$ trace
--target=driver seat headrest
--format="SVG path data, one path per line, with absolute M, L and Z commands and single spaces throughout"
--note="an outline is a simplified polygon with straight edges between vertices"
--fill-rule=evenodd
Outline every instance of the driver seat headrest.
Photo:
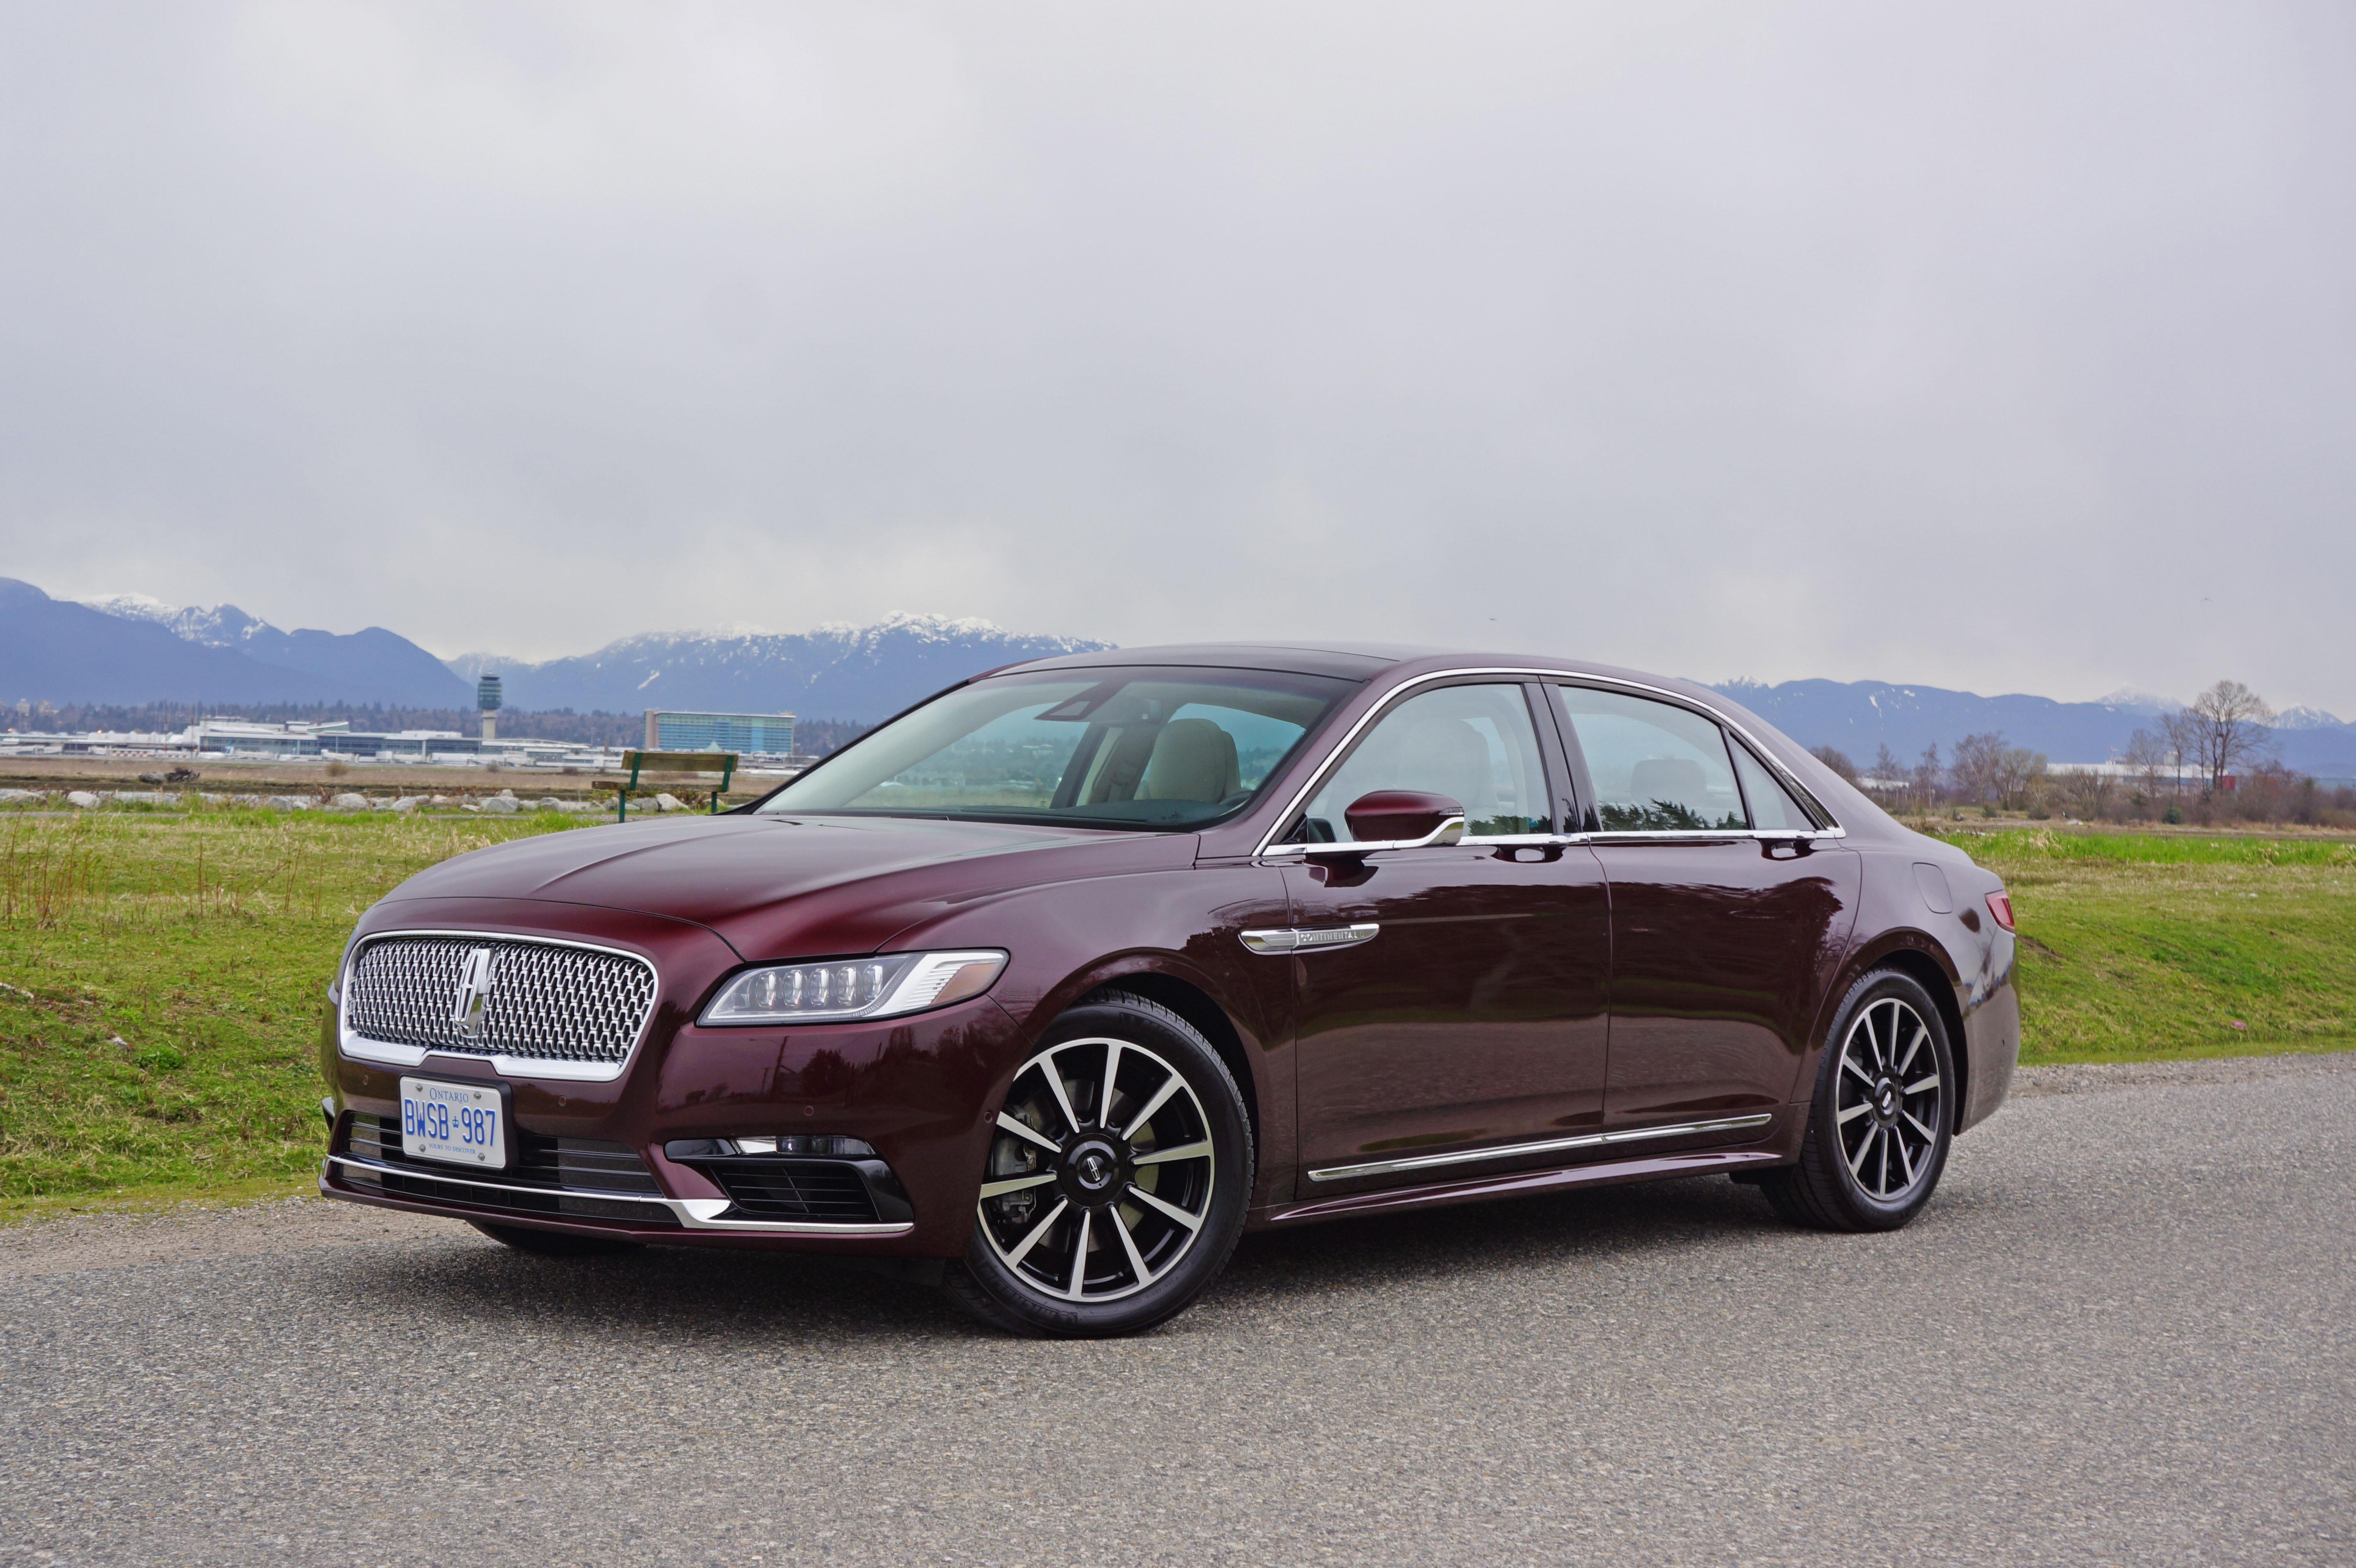
M 1240 792 L 1238 750 L 1232 736 L 1211 720 L 1187 717 L 1166 723 L 1157 737 L 1134 797 L 1140 799 L 1216 802 Z

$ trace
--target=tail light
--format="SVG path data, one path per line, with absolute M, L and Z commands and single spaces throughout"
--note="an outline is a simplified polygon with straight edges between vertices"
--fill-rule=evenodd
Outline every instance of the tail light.
M 1987 904 L 1997 923 L 2008 933 L 2017 930 L 2014 912 L 2008 892 L 1997 891 L 1987 895 Z

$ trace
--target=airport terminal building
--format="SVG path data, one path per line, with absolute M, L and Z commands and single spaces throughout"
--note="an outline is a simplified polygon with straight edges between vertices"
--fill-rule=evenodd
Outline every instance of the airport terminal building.
M 790 756 L 793 752 L 795 716 L 789 713 L 769 714 L 723 713 L 648 709 L 645 713 L 644 748 L 649 751 L 670 752 L 720 751 L 745 756 Z

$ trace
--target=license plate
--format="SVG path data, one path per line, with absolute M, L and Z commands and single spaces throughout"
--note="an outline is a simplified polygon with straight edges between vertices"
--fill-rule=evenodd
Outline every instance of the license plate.
M 402 1146 L 407 1157 L 498 1169 L 508 1167 L 509 1135 L 503 1098 L 497 1086 L 452 1083 L 403 1077 L 400 1081 Z

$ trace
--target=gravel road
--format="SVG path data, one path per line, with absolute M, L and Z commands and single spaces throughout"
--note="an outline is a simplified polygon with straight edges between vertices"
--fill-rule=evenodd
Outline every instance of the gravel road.
M 592 1263 L 524 1260 L 454 1224 L 308 1200 L 145 1219 L 98 1217 L 0 1232 L 0 1563 L 2347 1563 L 2356 1561 L 2356 1073 L 2347 1058 L 2047 1074 L 1958 1147 L 1943 1191 L 1920 1222 L 1897 1235 L 1840 1238 L 1783 1228 L 1751 1190 L 1705 1179 L 1251 1238 L 1205 1302 L 1156 1335 L 1095 1345 L 1013 1341 L 966 1325 L 928 1292 L 798 1263 L 662 1253 Z

